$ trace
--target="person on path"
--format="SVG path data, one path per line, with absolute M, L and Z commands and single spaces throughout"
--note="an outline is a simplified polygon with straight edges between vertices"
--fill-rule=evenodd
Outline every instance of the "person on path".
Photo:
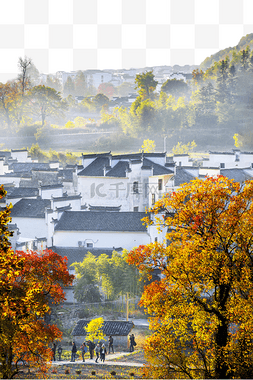
M 60 344 L 58 348 L 59 361 L 61 361 L 62 348 Z
M 130 338 L 130 352 L 133 352 L 134 350 L 134 346 L 136 346 L 136 344 L 134 334 L 131 334 L 129 340 Z
M 106 348 L 104 344 L 102 344 L 100 351 L 100 357 L 102 362 L 106 361 L 105 360 L 105 356 L 107 352 L 106 353 Z
M 57 344 L 53 343 L 52 354 L 53 352 L 53 361 L 56 361 L 56 356 L 55 358 L 56 350 L 56 345 Z
M 98 363 L 98 361 L 100 353 L 100 345 L 98 342 L 95 348 L 96 358 L 95 362 Z
M 90 356 L 90 359 L 93 359 L 94 353 L 95 344 L 91 341 L 89 339 L 88 344 Z
M 113 344 L 113 340 L 112 336 L 109 336 L 108 342 L 109 344 L 109 353 L 110 355 L 110 351 L 111 349 L 113 354 L 114 352 Z
M 71 357 L 71 362 L 75 362 L 75 358 L 77 350 L 75 342 L 73 340 L 72 344 Z
M 80 348 L 81 348 L 82 355 L 82 359 L 84 363 L 85 362 L 84 355 L 85 357 L 85 353 L 89 350 L 88 349 L 85 342 L 83 342 L 83 343 Z

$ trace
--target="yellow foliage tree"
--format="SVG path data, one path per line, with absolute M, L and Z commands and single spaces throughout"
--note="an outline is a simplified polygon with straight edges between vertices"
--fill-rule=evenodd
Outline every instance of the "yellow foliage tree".
M 143 141 L 143 143 L 142 147 L 141 147 L 144 153 L 150 153 L 155 152 L 155 149 L 156 145 L 154 140 L 147 139 Z
M 176 146 L 174 146 L 172 150 L 174 155 L 177 154 L 189 154 L 189 152 L 193 150 L 197 146 L 194 140 L 191 142 L 186 143 L 188 144 L 183 144 L 180 142 L 178 142 Z
M 106 340 L 105 337 L 106 337 L 103 331 L 103 328 L 104 320 L 101 316 L 101 318 L 98 318 L 91 320 L 85 328 L 87 334 L 87 338 L 92 341 L 96 340 L 100 341 L 102 340 Z
M 152 210 L 158 225 L 163 226 L 169 231 L 166 236 L 167 244 L 154 243 L 138 247 L 129 254 L 128 262 L 137 265 L 141 272 L 161 270 L 161 279 L 146 286 L 141 303 L 150 315 L 150 327 L 153 333 L 147 340 L 145 349 L 150 365 L 146 367 L 145 373 L 148 378 L 253 378 L 252 362 L 253 358 L 253 316 L 252 312 L 253 300 L 253 181 L 247 181 L 242 184 L 218 175 L 216 178 L 197 179 L 188 184 L 183 184 L 179 190 L 168 195 L 157 202 Z M 164 216 L 160 219 L 161 212 Z

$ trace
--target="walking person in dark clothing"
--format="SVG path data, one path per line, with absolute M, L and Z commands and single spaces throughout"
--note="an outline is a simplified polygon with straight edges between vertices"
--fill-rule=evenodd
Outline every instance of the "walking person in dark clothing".
M 71 362 L 75 362 L 75 358 L 77 350 L 75 342 L 72 342 L 71 358 Z
M 98 363 L 98 361 L 100 353 L 100 345 L 98 342 L 95 348 L 96 355 L 96 359 L 95 362 Z
M 134 334 L 131 334 L 129 340 L 130 338 L 130 352 L 133 352 L 134 350 L 134 346 L 136 346 L 136 344 Z
M 93 359 L 94 353 L 95 344 L 91 341 L 89 340 L 87 344 L 88 344 L 90 356 L 90 359 Z
M 80 348 L 81 348 L 82 355 L 82 359 L 84 363 L 85 361 L 84 356 L 87 351 L 88 350 L 85 342 L 83 342 L 83 343 Z
M 105 360 L 105 356 L 107 352 L 106 353 L 106 348 L 104 344 L 102 344 L 100 351 L 100 357 L 102 362 L 106 361 Z
M 62 348 L 60 345 L 58 348 L 59 361 L 61 361 Z
M 113 340 L 112 336 L 109 336 L 108 342 L 109 344 L 109 353 L 110 355 L 110 351 L 111 349 L 113 354 L 114 352 L 113 344 Z

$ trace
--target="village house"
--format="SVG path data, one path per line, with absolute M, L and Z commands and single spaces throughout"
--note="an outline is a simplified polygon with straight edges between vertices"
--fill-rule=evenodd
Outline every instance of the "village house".
M 133 322 L 127 321 L 104 321 L 103 328 L 102 328 L 107 340 L 108 340 L 109 336 L 112 336 L 114 341 L 114 349 L 117 350 L 117 346 L 123 346 L 127 347 L 130 332 L 131 332 L 134 327 Z M 84 327 L 86 327 L 90 321 L 88 320 L 79 320 L 72 333 L 73 339 L 77 344 L 82 344 L 86 339 L 86 331 Z

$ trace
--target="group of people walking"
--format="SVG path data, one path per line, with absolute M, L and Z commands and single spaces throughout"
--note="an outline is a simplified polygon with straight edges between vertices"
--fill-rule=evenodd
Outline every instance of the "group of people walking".
M 90 359 L 93 359 L 94 355 L 94 350 L 96 354 L 96 357 L 95 362 L 98 363 L 99 357 L 102 362 L 106 361 L 105 360 L 105 356 L 107 353 L 107 351 L 104 343 L 100 344 L 98 342 L 96 346 L 92 341 L 83 342 L 83 343 L 80 348 L 81 349 L 82 357 L 83 362 L 85 362 L 85 354 L 89 349 Z M 75 360 L 77 349 L 75 342 L 72 342 L 71 358 L 71 362 L 75 362 Z M 109 350 L 109 354 L 111 353 L 110 352 L 114 353 L 113 343 L 113 339 L 110 335 L 108 340 Z
M 96 357 L 95 362 L 98 363 L 99 358 L 103 363 L 105 360 L 105 356 L 107 353 L 106 347 L 104 343 L 100 344 L 100 343 L 95 344 L 90 340 L 88 341 L 83 343 L 80 348 L 82 356 L 82 361 L 85 362 L 85 355 L 88 351 L 89 349 L 90 359 L 93 359 L 94 355 L 94 351 L 95 351 Z M 73 340 L 72 344 L 71 355 L 71 362 L 75 362 L 77 350 L 77 348 L 76 344 Z M 134 351 L 134 348 L 136 345 L 134 334 L 129 335 L 130 348 L 130 352 Z M 112 336 L 109 336 L 108 343 L 108 353 L 114 353 L 113 338 Z M 53 356 L 53 361 L 56 361 L 56 345 L 54 342 L 52 350 Z M 59 361 L 61 360 L 62 348 L 60 345 L 58 348 Z

